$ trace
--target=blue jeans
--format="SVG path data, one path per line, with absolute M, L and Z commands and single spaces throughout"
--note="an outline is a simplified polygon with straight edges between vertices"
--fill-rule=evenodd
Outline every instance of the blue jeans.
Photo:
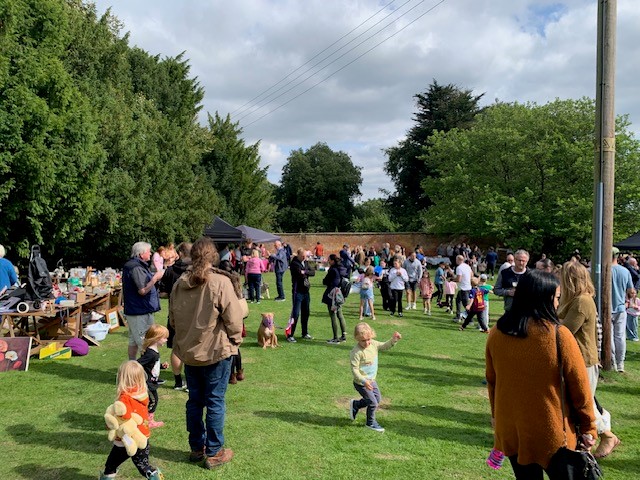
M 358 410 L 366 407 L 366 425 L 376 425 L 375 413 L 381 400 L 381 395 L 376 381 L 372 381 L 373 390 L 368 390 L 362 385 L 354 383 L 354 387 L 362 397 L 362 399 L 356 401 L 355 406 Z
M 638 316 L 634 316 L 627 313 L 627 327 L 626 325 L 627 338 L 628 340 L 637 341 L 639 337 L 638 336 Z
M 291 328 L 290 336 L 294 336 L 294 335 L 298 321 L 298 316 L 301 315 L 302 336 L 308 335 L 308 322 L 310 314 L 310 293 L 295 293 L 292 314 L 294 321 Z
M 220 451 L 224 444 L 223 432 L 226 408 L 225 403 L 225 396 L 230 375 L 231 363 L 231 356 L 212 365 L 204 366 L 193 366 L 185 365 L 185 374 L 189 395 L 186 405 L 186 414 L 187 430 L 189 434 L 189 444 L 192 451 L 201 451 L 205 446 L 205 455 L 213 456 Z M 203 422 L 203 411 L 206 407 L 205 422 Z
M 276 280 L 277 294 L 278 292 L 277 298 L 284 299 L 285 299 L 285 294 L 283 286 L 283 280 L 284 272 L 277 272 L 276 270 L 275 274 Z

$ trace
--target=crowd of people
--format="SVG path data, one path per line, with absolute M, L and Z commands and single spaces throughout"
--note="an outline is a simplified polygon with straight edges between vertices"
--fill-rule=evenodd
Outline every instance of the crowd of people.
M 225 393 L 228 385 L 244 379 L 240 350 L 248 310 L 247 299 L 259 303 L 263 272 L 271 270 L 275 273 L 278 303 L 287 299 L 282 282 L 287 271 L 291 277 L 291 314 L 285 330 L 287 341 L 293 343 L 300 319 L 300 340 L 314 340 L 309 330 L 311 277 L 324 270 L 322 301 L 327 307 L 333 335 L 326 343 L 336 345 L 347 341 L 347 324 L 343 311 L 348 286 L 359 295 L 359 318 L 353 334 L 356 344 L 350 354 L 354 387 L 361 397 L 350 401 L 349 414 L 353 420 L 360 409 L 366 409 L 366 427 L 378 432 L 385 431 L 374 416 L 381 399 L 376 379 L 378 351 L 387 350 L 402 338 L 397 331 L 388 342 L 377 342 L 374 329 L 363 319 L 368 316 L 373 321 L 384 311 L 401 317 L 406 310 L 417 310 L 419 296 L 423 313 L 430 316 L 432 303 L 452 316 L 462 332 L 475 319 L 480 330 L 488 334 L 486 346 L 486 374 L 494 433 L 494 448 L 486 463 L 497 469 L 507 457 L 517 478 L 566 478 L 557 471 L 558 452 L 562 447 L 591 449 L 600 440 L 594 453 L 599 459 L 610 454 L 621 442 L 611 429 L 611 414 L 595 399 L 602 353 L 593 285 L 587 264 L 576 251 L 570 260 L 558 266 L 544 256 L 534 263 L 524 249 L 508 253 L 502 266 L 493 247 L 485 253 L 464 244 L 446 247 L 434 261 L 418 246 L 408 253 L 400 246 L 344 248 L 325 257 L 325 249 L 319 241 L 313 249 L 295 249 L 276 240 L 273 253 L 261 245 L 247 243 L 236 256 L 235 248 L 217 247 L 212 240 L 203 237 L 193 244 L 170 245 L 153 253 L 150 243 L 136 242 L 122 274 L 125 317 L 129 326 L 128 361 L 122 364 L 118 373 L 117 399 L 142 418 L 139 429 L 145 438 L 164 424 L 156 418 L 160 368 L 171 368 L 175 379 L 174 389 L 187 391 L 186 422 L 191 460 L 211 469 L 231 461 L 234 452 L 224 446 Z M 615 247 L 612 253 L 612 361 L 616 371 L 623 372 L 627 341 L 638 341 L 637 324 L 640 306 L 636 291 L 640 283 L 640 272 L 636 258 L 622 255 Z M 114 478 L 117 469 L 130 455 L 123 438 L 116 438 L 100 479 Z M 163 474 L 149 462 L 149 442 L 130 457 L 144 477 L 160 480 Z M 489 331 L 489 305 L 491 293 L 503 298 L 505 312 Z M 167 327 L 155 324 L 154 314 L 160 310 L 160 296 L 169 297 Z M 166 344 L 171 348 L 171 362 L 161 364 L 159 349 Z M 4 248 L 0 247 L 0 267 L 10 283 L 12 279 L 4 261 Z M 380 308 L 374 303 L 374 289 L 379 289 L 382 300 Z M 493 288 L 487 281 L 496 278 Z

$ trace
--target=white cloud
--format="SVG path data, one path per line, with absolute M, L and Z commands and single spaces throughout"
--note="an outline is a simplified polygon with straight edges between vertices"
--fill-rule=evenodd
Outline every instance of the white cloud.
M 276 182 L 291 150 L 325 142 L 332 148 L 348 152 L 356 165 L 363 167 L 363 199 L 379 196 L 378 188 L 392 188 L 382 168 L 385 160 L 382 149 L 396 144 L 411 126 L 415 106 L 413 96 L 426 90 L 433 79 L 485 94 L 485 105 L 495 100 L 543 103 L 557 98 L 595 97 L 596 25 L 596 3 L 591 0 L 447 0 L 420 19 L 416 18 L 439 2 L 413 0 L 400 10 L 401 0 L 386 9 L 397 8 L 395 14 L 339 52 L 340 56 L 393 18 L 397 21 L 332 65 L 318 65 L 312 78 L 240 122 L 248 144 L 260 140 L 262 162 L 269 167 L 269 180 Z M 263 0 L 178 2 L 167 0 L 96 0 L 100 13 L 113 4 L 112 12 L 124 22 L 132 43 L 154 54 L 173 56 L 184 51 L 206 94 L 203 112 L 231 113 L 299 67 L 382 8 L 389 0 Z M 640 54 L 640 11 L 631 0 L 618 0 L 616 112 L 630 114 L 632 123 L 640 121 L 640 100 L 634 92 Z M 294 101 L 292 97 L 316 84 L 396 31 L 394 36 Z M 382 13 L 324 54 L 336 49 L 383 17 Z M 294 77 L 322 58 L 321 54 Z M 398 18 L 412 6 L 416 9 Z M 232 117 L 241 118 L 242 111 Z

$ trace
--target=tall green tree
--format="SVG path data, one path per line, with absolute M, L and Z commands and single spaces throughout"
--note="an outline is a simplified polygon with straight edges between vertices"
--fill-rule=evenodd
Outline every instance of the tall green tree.
M 210 146 L 202 157 L 201 163 L 208 176 L 209 185 L 219 194 L 221 205 L 217 214 L 232 225 L 245 224 L 257 228 L 268 229 L 272 228 L 277 206 L 273 201 L 273 189 L 267 178 L 267 167 L 260 167 L 259 143 L 247 146 L 241 137 L 242 131 L 237 122 L 233 123 L 228 115 L 224 119 L 216 112 L 214 116 L 208 115 L 208 132 L 210 139 Z
M 392 220 L 392 214 L 386 199 L 374 198 L 363 202 L 355 206 L 355 210 L 354 217 L 351 223 L 353 230 L 357 232 L 398 232 L 399 224 Z
M 104 166 L 105 156 L 97 140 L 98 126 L 89 101 L 77 86 L 62 60 L 69 42 L 69 16 L 65 3 L 57 0 L 6 0 L 0 8 L 0 145 L 0 223 L 0 242 L 11 245 L 21 256 L 26 255 L 32 242 L 43 243 L 49 253 L 65 243 L 80 240 L 94 212 L 99 181 Z
M 361 168 L 354 165 L 349 155 L 341 151 L 335 152 L 324 143 L 318 143 L 306 150 L 299 149 L 291 152 L 283 169 L 281 183 L 277 190 L 276 198 L 278 203 L 278 223 L 282 231 L 294 232 L 303 231 L 309 232 L 318 231 L 348 231 L 355 212 L 354 201 L 360 194 L 360 187 L 362 183 Z
M 453 84 L 441 85 L 434 80 L 427 91 L 415 95 L 417 110 L 413 118 L 415 125 L 408 130 L 406 137 L 396 146 L 386 149 L 387 160 L 384 167 L 385 171 L 391 178 L 396 191 L 390 196 L 389 201 L 395 211 L 403 229 L 413 231 L 421 230 L 420 217 L 419 213 L 431 204 L 431 195 L 420 187 L 424 179 L 437 175 L 437 171 L 424 164 L 420 158 L 430 146 L 429 138 L 434 132 L 441 131 L 445 132 L 455 128 L 463 129 L 471 126 L 476 115 L 482 111 L 478 104 L 483 95 L 473 95 L 472 90 L 462 89 Z
M 433 203 L 425 215 L 428 231 L 436 233 L 461 234 L 492 238 L 513 247 L 523 247 L 535 252 L 542 252 L 563 258 L 576 248 L 589 252 L 591 239 L 593 196 L 594 101 L 588 99 L 575 100 L 557 100 L 544 105 L 511 103 L 498 103 L 487 109 L 469 129 L 454 129 L 448 132 L 436 132 L 430 139 L 431 145 L 424 158 L 428 167 L 437 171 L 437 177 L 423 180 L 423 190 L 430 193 Z M 634 197 L 639 192 L 640 182 L 639 144 L 629 132 L 626 118 L 619 118 L 617 128 L 617 143 L 622 147 L 617 151 L 616 198 L 616 233 L 635 231 L 640 207 Z

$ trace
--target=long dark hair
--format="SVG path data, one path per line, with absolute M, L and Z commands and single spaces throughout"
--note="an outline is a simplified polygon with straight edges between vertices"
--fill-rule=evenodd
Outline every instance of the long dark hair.
M 521 277 L 516 288 L 512 306 L 497 322 L 497 327 L 502 333 L 523 338 L 527 337 L 527 329 L 529 321 L 539 322 L 546 320 L 558 325 L 559 321 L 554 303 L 554 296 L 560 283 L 556 276 L 551 273 L 537 270 L 533 270 Z

